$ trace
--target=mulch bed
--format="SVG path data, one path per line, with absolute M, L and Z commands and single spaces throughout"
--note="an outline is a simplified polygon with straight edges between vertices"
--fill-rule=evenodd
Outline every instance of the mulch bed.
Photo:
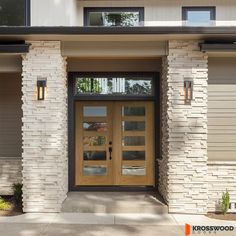
M 1 210 L 0 211 L 0 217 L 3 216 L 15 216 L 23 214 L 22 207 L 23 206 L 19 206 L 15 205 L 13 199 L 12 201 L 12 196 L 6 196 L 2 197 L 2 198 L 9 203 L 11 207 L 10 208 L 10 209 L 5 211 Z
M 219 213 L 208 213 L 206 216 L 213 219 L 224 220 L 232 221 L 236 221 L 236 213 L 230 213 L 223 215 L 225 214 Z

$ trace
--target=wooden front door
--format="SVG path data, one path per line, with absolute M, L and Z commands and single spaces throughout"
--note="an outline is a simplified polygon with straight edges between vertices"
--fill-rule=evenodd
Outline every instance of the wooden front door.
M 75 141 L 76 169 L 75 182 L 77 186 L 153 186 L 154 184 L 154 103 L 152 102 L 106 102 L 102 101 L 96 102 L 81 102 L 76 102 L 76 136 Z

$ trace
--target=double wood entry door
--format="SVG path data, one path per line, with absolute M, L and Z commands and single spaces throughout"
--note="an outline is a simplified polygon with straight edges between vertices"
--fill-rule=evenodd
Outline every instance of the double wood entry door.
M 75 182 L 77 186 L 154 186 L 154 170 L 155 166 L 154 155 L 154 102 L 141 101 L 129 102 L 103 101 L 81 101 L 76 102 L 75 127 Z

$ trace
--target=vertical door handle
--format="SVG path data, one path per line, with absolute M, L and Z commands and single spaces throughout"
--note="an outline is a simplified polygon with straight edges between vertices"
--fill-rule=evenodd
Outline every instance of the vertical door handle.
M 109 152 L 110 156 L 109 159 L 112 160 L 112 147 L 109 147 Z

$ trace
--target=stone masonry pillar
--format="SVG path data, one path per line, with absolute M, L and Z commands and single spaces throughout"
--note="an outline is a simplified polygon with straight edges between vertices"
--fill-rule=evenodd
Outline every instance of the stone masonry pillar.
M 23 138 L 23 206 L 24 212 L 60 212 L 62 203 L 66 197 L 68 189 L 67 184 L 68 180 L 67 137 L 67 85 L 66 60 L 61 55 L 61 46 L 59 41 L 32 41 L 29 53 L 23 56 L 22 92 L 23 107 L 23 126 L 22 130 Z M 41 77 L 47 78 L 47 88 L 45 100 L 41 101 L 37 101 L 37 79 Z
M 208 64 L 207 56 L 200 50 L 198 41 L 169 41 L 169 52 L 167 57 L 163 58 L 162 85 L 162 158 L 159 162 L 159 190 L 169 206 L 169 212 L 176 213 L 192 213 L 203 214 L 207 212 L 207 113 L 207 96 Z M 184 78 L 192 79 L 193 83 L 193 99 L 190 105 L 185 104 L 184 97 Z

